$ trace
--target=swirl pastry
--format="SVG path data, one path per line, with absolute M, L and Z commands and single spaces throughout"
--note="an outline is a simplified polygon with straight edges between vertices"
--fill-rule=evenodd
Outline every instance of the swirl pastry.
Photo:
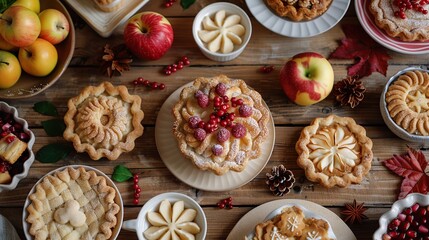
M 130 95 L 126 87 L 122 86 L 114 87 L 110 82 L 105 82 L 96 87 L 89 86 L 81 91 L 80 95 L 69 100 L 68 105 L 69 109 L 64 118 L 67 127 L 63 135 L 66 140 L 73 142 L 75 149 L 79 152 L 87 151 L 92 159 L 97 160 L 102 157 L 106 157 L 110 160 L 116 160 L 122 152 L 130 152 L 134 147 L 134 140 L 143 134 L 143 127 L 141 124 L 144 114 L 141 108 L 141 100 L 139 96 L 135 95 Z
M 276 14 L 282 17 L 286 17 L 294 21 L 298 21 L 309 20 L 313 19 L 321 15 L 326 12 L 328 8 L 332 1 L 333 0 L 267 0 L 266 2 L 268 6 L 274 10 Z
M 385 97 L 389 114 L 396 124 L 408 132 L 412 134 L 427 136 L 429 135 L 429 73 L 422 71 L 408 71 L 402 75 L 389 86 Z
M 249 88 L 243 80 L 231 79 L 223 75 L 210 78 L 197 77 L 192 86 L 183 88 L 178 102 L 174 107 L 173 111 L 175 118 L 173 129 L 174 134 L 177 138 L 180 151 L 200 169 L 213 171 L 216 175 L 221 175 L 230 170 L 239 172 L 243 170 L 249 160 L 259 157 L 261 153 L 261 145 L 264 141 L 268 133 L 267 125 L 270 114 L 268 108 L 264 106 L 263 101 L 259 93 Z
M 331 115 L 325 118 L 316 118 L 310 126 L 305 127 L 302 131 L 299 139 L 296 144 L 296 150 L 299 156 L 297 162 L 299 166 L 305 170 L 306 177 L 311 181 L 318 182 L 325 187 L 329 188 L 334 186 L 345 187 L 353 183 L 360 183 L 362 179 L 370 170 L 373 156 L 372 149 L 372 141 L 366 136 L 366 132 L 364 128 L 356 123 L 352 118 Z

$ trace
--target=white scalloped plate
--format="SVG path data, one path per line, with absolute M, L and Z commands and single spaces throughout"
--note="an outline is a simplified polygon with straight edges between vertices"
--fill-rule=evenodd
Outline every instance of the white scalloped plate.
M 236 172 L 230 171 L 221 176 L 216 175 L 209 171 L 203 171 L 196 168 L 191 161 L 183 156 L 180 151 L 175 137 L 172 131 L 174 119 L 172 112 L 173 107 L 178 100 L 181 92 L 183 88 L 192 85 L 192 81 L 179 88 L 169 96 L 162 106 L 160 110 L 156 121 L 155 132 L 156 145 L 161 158 L 169 170 L 180 180 L 190 186 L 199 189 L 209 191 L 228 191 L 242 186 L 250 181 L 260 173 L 270 159 L 275 141 L 274 123 L 271 114 L 268 126 L 268 139 L 263 143 L 261 151 L 262 155 L 256 159 L 250 160 L 245 169 L 241 172 Z
M 291 21 L 286 18 L 280 17 L 273 13 L 263 0 L 246 0 L 246 3 L 253 16 L 264 26 L 268 29 L 278 34 L 289 37 L 300 38 L 316 36 L 327 31 L 336 25 L 342 18 L 345 14 L 350 4 L 351 0 L 333 0 L 327 11 L 320 16 L 312 20 L 299 22 L 295 21 Z
M 93 0 L 65 0 L 100 36 L 105 37 L 109 37 L 118 26 L 126 21 L 135 13 L 146 4 L 150 0 L 123 0 L 124 4 L 119 10 L 110 12 L 105 12 L 99 9 L 96 5 Z
M 277 200 L 265 203 L 253 209 L 244 215 L 237 223 L 231 231 L 226 240 L 244 239 L 245 234 L 253 231 L 256 225 L 264 221 L 267 217 L 271 216 L 272 212 L 284 206 L 289 206 L 293 205 L 297 206 L 301 206 L 305 208 L 307 212 L 305 213 L 311 213 L 310 216 L 315 216 L 320 217 L 326 220 L 330 225 L 335 236 L 340 237 L 336 239 L 358 240 L 348 226 L 344 223 L 345 222 L 334 213 L 328 209 L 318 204 L 309 201 L 297 199 L 283 199 L 281 200 Z

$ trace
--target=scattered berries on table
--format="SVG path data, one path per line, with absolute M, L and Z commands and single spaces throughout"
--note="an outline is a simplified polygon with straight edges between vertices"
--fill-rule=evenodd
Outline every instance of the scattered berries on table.
M 139 201 L 141 189 L 139 185 L 138 186 L 139 180 L 139 176 L 138 174 L 134 174 L 133 177 L 133 181 L 134 197 L 133 202 L 135 205 L 139 204 Z
M 176 63 L 166 66 L 163 70 L 164 74 L 166 75 L 170 75 L 173 73 L 178 72 L 176 71 L 183 69 L 185 65 L 186 66 L 190 65 L 190 61 L 188 57 L 186 56 L 182 56 Z
M 143 78 L 144 77 L 138 77 L 138 78 L 132 81 L 132 83 L 134 86 L 138 86 L 141 85 L 151 89 L 154 90 L 156 89 L 161 90 L 165 89 L 165 87 L 166 87 L 164 83 L 152 82 L 148 80 Z
M 163 5 L 167 8 L 168 8 L 172 6 L 176 1 L 177 0 L 166 0 L 165 4 Z
M 223 199 L 218 202 L 217 205 L 219 209 L 223 209 L 226 208 L 231 209 L 233 208 L 232 197 L 228 197 L 228 198 Z
M 274 70 L 274 66 L 270 65 L 268 65 L 270 66 L 266 65 L 260 68 L 260 72 L 265 73 L 270 73 Z

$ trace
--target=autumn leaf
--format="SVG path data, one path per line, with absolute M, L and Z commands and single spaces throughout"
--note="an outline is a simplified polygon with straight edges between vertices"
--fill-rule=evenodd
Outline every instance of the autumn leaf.
M 407 153 L 402 155 L 395 155 L 391 158 L 383 162 L 385 166 L 391 170 L 398 175 L 404 177 L 404 179 L 402 182 L 398 199 L 404 198 L 410 193 L 416 192 L 424 194 L 427 194 L 429 189 L 429 175 L 425 171 L 429 164 L 424 155 L 421 151 L 417 151 L 409 147 Z
M 354 65 L 348 67 L 348 76 L 358 76 L 358 78 L 362 78 L 371 74 L 376 71 L 386 76 L 388 65 L 388 61 L 390 57 L 384 48 L 382 47 L 376 42 L 364 31 L 360 25 L 347 24 L 342 26 L 342 29 L 346 37 L 340 41 L 340 45 L 328 58 L 345 59 L 355 59 Z

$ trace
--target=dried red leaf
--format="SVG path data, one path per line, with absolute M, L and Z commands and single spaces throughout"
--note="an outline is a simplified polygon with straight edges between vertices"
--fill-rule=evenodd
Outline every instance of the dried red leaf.
M 340 45 L 330 56 L 329 58 L 347 59 L 355 59 L 354 65 L 348 67 L 348 75 L 353 76 L 357 75 L 360 78 L 371 75 L 372 73 L 376 71 L 386 76 L 388 65 L 388 61 L 390 57 L 386 50 L 366 34 L 362 28 L 358 25 L 347 24 L 349 25 L 342 25 L 342 29 L 345 35 L 345 38 L 341 40 Z
M 424 194 L 427 194 L 429 189 L 429 176 L 425 171 L 429 164 L 424 155 L 422 151 L 417 151 L 409 147 L 407 153 L 402 155 L 395 155 L 391 158 L 383 162 L 385 166 L 391 170 L 398 175 L 404 177 L 404 179 L 402 182 L 398 199 L 404 198 L 410 193 L 416 192 Z

